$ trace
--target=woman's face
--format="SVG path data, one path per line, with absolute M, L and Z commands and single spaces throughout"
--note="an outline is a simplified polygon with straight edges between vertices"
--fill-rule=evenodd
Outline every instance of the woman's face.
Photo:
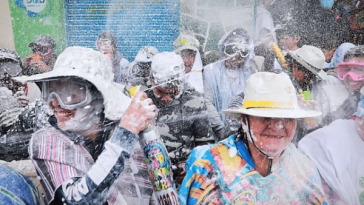
M 252 139 L 261 152 L 265 153 L 267 156 L 274 157 L 279 155 L 288 145 L 293 139 L 297 123 L 296 124 L 296 119 L 282 118 L 270 118 L 264 117 L 248 116 L 249 122 L 250 131 Z M 247 133 L 246 116 L 242 116 L 243 129 L 245 127 L 245 131 Z

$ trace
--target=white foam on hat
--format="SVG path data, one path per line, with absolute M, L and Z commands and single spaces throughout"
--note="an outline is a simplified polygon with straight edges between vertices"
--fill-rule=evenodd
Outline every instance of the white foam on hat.
M 156 54 L 153 58 L 151 69 L 154 78 L 160 80 L 167 80 L 174 77 L 175 76 L 179 75 L 184 74 L 184 65 L 183 60 L 181 56 L 172 52 L 164 52 Z

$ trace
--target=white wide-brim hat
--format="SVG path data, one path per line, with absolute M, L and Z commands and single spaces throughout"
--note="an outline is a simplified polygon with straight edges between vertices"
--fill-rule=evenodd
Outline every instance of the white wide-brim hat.
M 277 74 L 268 72 L 259 72 L 250 76 L 250 77 L 247 81 L 247 85 L 244 92 L 245 96 L 241 108 L 237 109 L 227 109 L 222 111 L 224 114 L 237 117 L 243 114 L 260 117 L 279 118 L 305 118 L 316 117 L 323 114 L 319 111 L 302 110 L 298 105 L 296 91 L 288 75 L 284 73 Z
M 308 45 L 304 45 L 295 52 L 289 51 L 288 49 L 288 52 L 293 59 L 295 60 L 311 72 L 322 79 L 325 80 L 327 75 L 322 69 L 325 63 L 325 56 L 321 50 L 322 49 L 316 48 L 318 47 Z
M 105 117 L 111 120 L 119 120 L 132 100 L 123 93 L 124 86 L 120 84 L 113 82 L 114 76 L 111 62 L 107 56 L 98 51 L 89 48 L 74 46 L 76 47 L 68 47 L 59 55 L 52 71 L 31 76 L 25 76 L 17 77 L 14 79 L 22 83 L 31 82 L 39 82 L 58 79 L 68 77 L 75 77 L 83 79 L 91 83 L 99 90 L 103 97 L 105 109 Z

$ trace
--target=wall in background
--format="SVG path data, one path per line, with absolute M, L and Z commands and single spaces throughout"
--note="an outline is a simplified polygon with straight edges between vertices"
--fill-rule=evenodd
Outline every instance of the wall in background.
M 16 50 L 19 54 L 23 58 L 31 53 L 31 51 L 28 46 L 39 34 L 47 34 L 51 36 L 55 39 L 57 46 L 56 50 L 58 54 L 64 50 L 66 45 L 65 23 L 64 4 L 64 0 L 9 0 L 9 4 L 12 20 L 13 33 L 15 45 Z
M 0 47 L 1 47 L 14 50 L 15 49 L 13 33 L 13 29 L 11 23 L 11 19 L 9 5 L 7 0 L 4 0 L 0 1 L 0 17 L 1 15 L 0 22 L 0 31 L 1 35 L 0 42 Z

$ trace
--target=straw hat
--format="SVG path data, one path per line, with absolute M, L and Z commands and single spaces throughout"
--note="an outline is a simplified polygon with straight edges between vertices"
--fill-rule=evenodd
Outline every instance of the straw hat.
M 32 76 L 23 76 L 15 78 L 14 79 L 23 83 L 28 82 L 38 82 L 68 77 L 77 77 L 85 80 L 93 84 L 101 93 L 104 99 L 105 113 L 106 118 L 113 120 L 119 120 L 130 103 L 131 99 L 123 94 L 124 85 L 113 82 L 114 76 L 111 63 L 107 56 L 90 48 L 80 47 L 76 46 L 66 48 L 59 56 L 52 71 Z
M 280 118 L 304 118 L 320 116 L 322 113 L 318 111 L 308 111 L 300 108 L 297 101 L 296 91 L 288 75 L 284 73 L 277 74 L 268 72 L 259 72 L 250 76 L 250 77 L 247 81 L 244 100 L 240 109 L 228 109 L 221 111 L 225 114 L 233 116 L 239 116 L 243 114 L 261 117 Z
M 325 63 L 325 57 L 323 53 L 319 48 L 312 46 L 308 45 L 304 45 L 299 49 L 295 53 L 291 51 L 288 51 L 291 57 L 311 72 L 322 79 L 326 79 L 326 73 L 322 70 L 323 66 Z

